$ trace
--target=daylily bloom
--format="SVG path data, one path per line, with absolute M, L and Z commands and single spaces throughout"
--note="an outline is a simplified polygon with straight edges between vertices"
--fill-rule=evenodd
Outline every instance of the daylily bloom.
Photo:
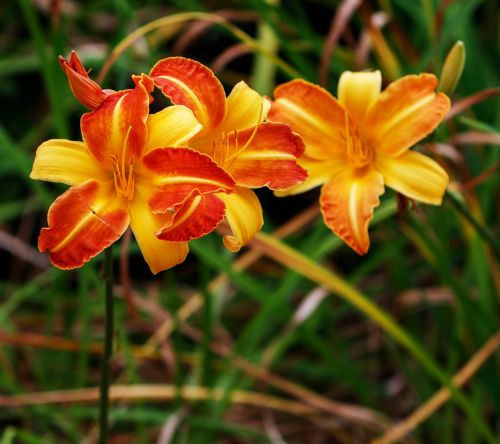
M 449 109 L 450 103 L 448 97 L 441 93 L 436 94 L 437 79 L 433 74 L 410 75 L 393 82 L 381 93 L 381 73 L 377 72 L 344 72 L 339 80 L 338 101 L 325 89 L 302 80 L 294 80 L 276 87 L 275 98 L 267 120 L 285 122 L 301 135 L 306 145 L 306 152 L 299 162 L 309 173 L 309 178 L 304 183 L 279 194 L 297 194 L 322 185 L 320 203 L 325 224 L 359 254 L 365 254 L 369 247 L 368 225 L 373 215 L 373 209 L 379 205 L 379 197 L 384 191 L 384 184 L 409 198 L 436 205 L 440 204 L 448 182 L 447 173 L 434 161 L 410 148 L 435 129 Z
M 108 95 L 115 91 L 109 90 L 102 90 L 100 86 L 94 81 L 90 79 L 88 74 L 78 57 L 76 52 L 73 50 L 68 61 L 61 56 L 59 56 L 59 64 L 66 75 L 71 89 L 76 98 L 86 107 L 92 110 L 98 107 Z
M 95 110 L 83 115 L 81 119 L 82 142 L 55 139 L 42 143 L 38 149 L 30 178 L 68 184 L 72 187 L 55 200 L 48 212 L 48 228 L 42 228 L 38 244 L 40 251 L 49 251 L 52 263 L 61 269 L 77 268 L 117 240 L 130 225 L 142 252 L 153 274 L 184 261 L 188 251 L 187 240 L 204 235 L 214 229 L 224 217 L 224 207 L 210 197 L 210 193 L 232 192 L 234 180 L 208 156 L 186 147 L 180 147 L 202 128 L 190 109 L 184 106 L 172 106 L 154 114 L 148 114 L 154 84 L 147 75 L 134 78 L 135 88 L 108 94 Z M 172 233 L 172 242 L 159 240 L 154 233 L 164 230 Z
M 203 126 L 202 130 L 189 142 L 189 146 L 209 155 L 235 180 L 236 186 L 233 192 L 216 194 L 224 203 L 226 211 L 225 216 L 233 235 L 223 237 L 225 246 L 232 251 L 237 251 L 250 240 L 263 224 L 262 210 L 259 200 L 251 189 L 266 186 L 274 190 L 283 190 L 302 182 L 308 175 L 295 161 L 303 153 L 304 145 L 300 137 L 292 132 L 289 126 L 282 123 L 263 123 L 270 106 L 270 101 L 261 96 L 242 81 L 237 84 L 227 98 L 221 84 L 210 69 L 195 61 L 180 57 L 172 57 L 160 61 L 152 68 L 150 75 L 155 83 L 173 103 L 189 107 Z M 166 232 L 158 237 L 171 240 L 170 234 Z

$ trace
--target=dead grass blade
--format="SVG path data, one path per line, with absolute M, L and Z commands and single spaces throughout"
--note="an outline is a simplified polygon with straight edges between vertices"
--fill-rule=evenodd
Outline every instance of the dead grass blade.
M 445 115 L 445 120 L 449 120 L 458 114 L 469 108 L 474 105 L 496 95 L 500 94 L 500 88 L 489 88 L 491 89 L 486 89 L 465 98 L 456 102 L 451 106 L 450 110 L 446 116 Z
M 474 131 L 469 131 L 456 134 L 449 139 L 451 143 L 456 144 L 483 144 L 496 145 L 500 144 L 500 134 L 491 133 Z
M 336 10 L 336 13 L 331 23 L 331 25 L 322 55 L 318 74 L 320 86 L 327 88 L 330 60 L 338 40 L 347 27 L 350 18 L 362 3 L 361 0 L 343 0 Z
M 422 405 L 403 421 L 388 431 L 381 437 L 373 441 L 372 444 L 389 444 L 398 441 L 404 437 L 430 416 L 446 402 L 450 399 L 451 394 L 448 388 L 441 388 L 435 395 Z M 459 371 L 453 378 L 453 382 L 456 387 L 461 387 L 472 377 L 500 345 L 500 331 L 499 331 L 489 339 L 483 346 Z

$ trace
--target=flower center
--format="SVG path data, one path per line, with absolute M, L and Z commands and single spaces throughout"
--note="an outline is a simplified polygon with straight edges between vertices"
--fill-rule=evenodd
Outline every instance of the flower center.
M 126 159 L 126 154 L 129 136 L 132 127 L 129 127 L 125 139 L 123 143 L 121 156 L 111 155 L 113 163 L 113 176 L 115 188 L 117 195 L 131 201 L 134 196 L 135 181 L 134 178 L 134 160 L 132 156 L 127 164 Z
M 119 196 L 127 199 L 128 200 L 132 200 L 134 196 L 134 191 L 135 183 L 133 169 L 133 158 L 130 159 L 128 166 L 125 162 L 124 156 L 122 156 L 121 163 L 116 156 L 112 155 L 113 163 L 113 176 L 115 188 L 116 191 Z
M 217 140 L 212 143 L 212 157 L 221 167 L 229 167 L 234 160 L 244 151 L 245 151 L 252 142 L 255 137 L 261 123 L 264 109 L 264 102 L 263 102 L 255 125 L 250 136 L 246 141 L 243 146 L 240 147 L 238 137 L 239 135 L 237 129 L 230 132 L 223 131 Z
M 373 160 L 374 151 L 371 145 L 362 140 L 358 128 L 354 123 L 350 122 L 347 113 L 345 113 L 345 132 L 346 150 L 349 163 L 356 168 L 362 168 L 370 164 Z

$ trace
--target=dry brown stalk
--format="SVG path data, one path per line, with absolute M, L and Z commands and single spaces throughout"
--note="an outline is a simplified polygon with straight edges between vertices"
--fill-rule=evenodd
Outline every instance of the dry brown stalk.
M 319 81 L 320 85 L 326 88 L 328 80 L 328 75 L 331 57 L 339 38 L 346 29 L 350 18 L 362 3 L 361 0 L 343 0 L 336 10 L 335 16 L 333 18 L 331 25 L 323 51 L 319 69 Z
M 212 400 L 217 401 L 222 399 L 227 395 L 223 389 L 211 389 L 199 386 L 188 386 L 178 387 L 174 385 L 154 384 L 146 385 L 114 385 L 110 387 L 110 400 L 117 401 L 140 402 L 138 401 L 158 402 L 172 400 L 179 398 L 188 401 L 194 402 Z M 35 392 L 9 396 L 0 396 L 0 407 L 22 407 L 32 405 L 91 403 L 99 402 L 99 389 L 95 387 L 82 389 L 45 392 Z M 244 404 L 281 411 L 300 416 L 316 414 L 316 409 L 298 402 L 262 393 L 234 390 L 227 394 L 230 401 L 235 404 Z
M 485 100 L 493 96 L 500 94 L 500 88 L 489 88 L 491 89 L 486 89 L 467 97 L 452 104 L 450 110 L 446 116 L 445 115 L 445 120 L 449 120 L 456 115 L 461 113 L 465 110 L 472 106 Z
M 389 444 L 397 441 L 403 438 L 429 417 L 447 401 L 452 396 L 448 388 L 441 388 L 438 392 L 403 421 L 394 427 L 390 429 L 381 437 L 373 441 L 372 444 Z M 473 357 L 459 370 L 453 378 L 454 385 L 459 388 L 463 385 L 473 376 L 500 345 L 500 331 L 494 334 Z
M 377 412 L 367 408 L 356 405 L 336 402 L 330 399 L 278 375 L 275 374 L 262 367 L 258 367 L 243 357 L 233 354 L 231 349 L 228 345 L 218 342 L 212 342 L 209 346 L 212 351 L 220 356 L 230 358 L 233 365 L 237 367 L 253 378 L 261 381 L 301 400 L 310 406 L 327 413 L 342 419 L 364 425 L 368 429 L 379 431 L 388 427 L 389 423 L 387 419 Z M 197 341 L 203 341 L 203 333 L 187 323 L 182 323 L 179 327 L 182 333 Z M 151 305 L 148 310 L 153 316 L 157 316 L 158 310 Z

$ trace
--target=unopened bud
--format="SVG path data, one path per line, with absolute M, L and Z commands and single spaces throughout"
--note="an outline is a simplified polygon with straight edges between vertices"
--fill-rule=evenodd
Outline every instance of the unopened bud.
M 465 47 L 462 41 L 457 41 L 448 54 L 443 66 L 440 79 L 439 90 L 447 95 L 451 95 L 454 91 L 461 77 L 465 63 L 466 55 Z

